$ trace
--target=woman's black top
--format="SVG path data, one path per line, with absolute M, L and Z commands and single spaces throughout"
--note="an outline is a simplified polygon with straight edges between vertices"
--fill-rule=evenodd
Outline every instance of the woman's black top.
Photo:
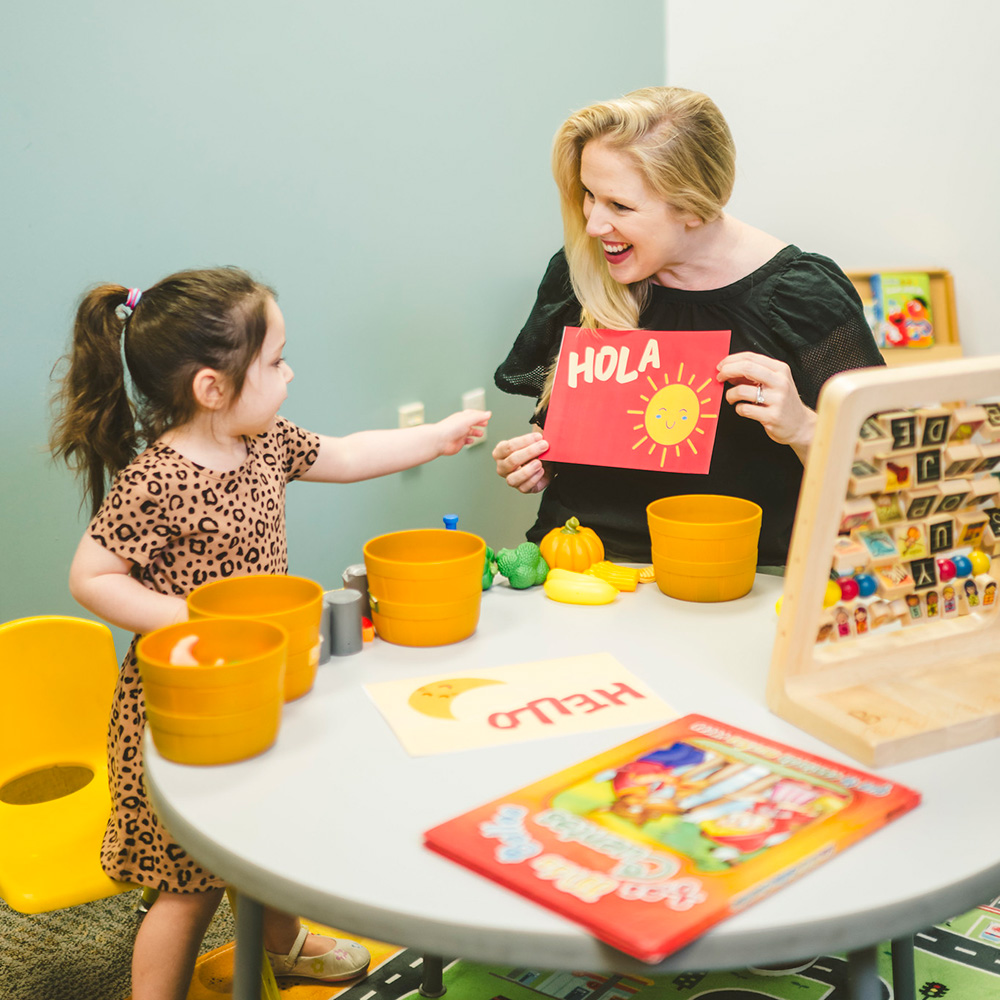
M 803 403 L 814 409 L 821 385 L 836 372 L 884 364 L 865 318 L 861 301 L 850 280 L 831 259 L 788 245 L 754 273 L 720 289 L 692 291 L 652 285 L 650 301 L 640 316 L 640 328 L 651 330 L 732 330 L 731 352 L 753 351 L 787 362 Z M 604 543 L 608 559 L 649 562 L 650 544 L 645 508 L 653 500 L 670 495 L 703 493 L 738 496 L 757 502 L 764 510 L 757 562 L 765 567 L 785 564 L 802 475 L 802 466 L 791 448 L 772 441 L 758 422 L 742 417 L 723 399 L 710 469 L 707 475 L 641 471 L 553 462 L 554 479 L 542 494 L 537 519 L 526 535 L 533 542 L 572 516 L 595 530 Z M 558 353 L 564 326 L 579 326 L 581 307 L 573 292 L 564 251 L 560 250 L 550 261 L 530 315 L 508 356 L 495 373 L 496 386 L 505 392 L 540 397 L 548 370 Z M 532 419 L 544 427 L 544 411 Z

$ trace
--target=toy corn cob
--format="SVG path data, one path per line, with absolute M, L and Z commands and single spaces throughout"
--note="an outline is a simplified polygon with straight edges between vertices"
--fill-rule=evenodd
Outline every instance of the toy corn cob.
M 639 581 L 640 571 L 639 567 L 631 567 L 623 566 L 603 560 L 593 564 L 583 572 L 597 577 L 609 583 L 619 591 L 635 592 Z

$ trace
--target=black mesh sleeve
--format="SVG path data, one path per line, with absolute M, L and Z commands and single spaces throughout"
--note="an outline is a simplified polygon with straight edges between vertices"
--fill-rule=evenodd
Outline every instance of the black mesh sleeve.
M 543 389 L 546 373 L 559 347 L 564 327 L 579 324 L 580 306 L 573 292 L 564 251 L 560 250 L 551 259 L 538 289 L 536 300 L 529 316 L 506 359 L 497 369 L 494 376 L 496 387 L 507 393 L 538 397 Z
M 807 406 L 815 408 L 820 388 L 834 374 L 847 370 L 884 365 L 884 361 L 865 317 L 861 301 L 851 281 L 832 260 L 815 254 L 801 256 L 786 270 L 771 298 L 770 313 L 774 331 L 798 362 L 795 379 L 801 398 Z

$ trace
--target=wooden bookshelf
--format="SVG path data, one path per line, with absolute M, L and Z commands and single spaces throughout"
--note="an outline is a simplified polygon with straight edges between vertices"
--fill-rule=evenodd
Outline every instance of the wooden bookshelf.
M 958 326 L 953 277 L 949 271 L 941 269 L 915 267 L 894 269 L 882 268 L 883 273 L 891 270 L 923 272 L 929 274 L 931 298 L 930 306 L 934 325 L 935 344 L 931 347 L 920 349 L 898 348 L 884 348 L 881 352 L 888 366 L 903 366 L 926 362 L 951 360 L 962 357 L 962 352 Z M 845 271 L 864 301 L 871 298 L 870 278 L 873 270 L 849 270 Z

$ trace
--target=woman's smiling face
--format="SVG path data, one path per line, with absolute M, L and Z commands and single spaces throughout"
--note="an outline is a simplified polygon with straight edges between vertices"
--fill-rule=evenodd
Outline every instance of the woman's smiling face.
M 588 235 L 599 240 L 612 278 L 622 284 L 634 283 L 685 263 L 685 238 L 693 228 L 701 224 L 692 214 L 680 212 L 649 189 L 644 179 L 631 160 L 599 139 L 586 142 L 581 155 L 580 178 L 584 191 L 583 211 Z

